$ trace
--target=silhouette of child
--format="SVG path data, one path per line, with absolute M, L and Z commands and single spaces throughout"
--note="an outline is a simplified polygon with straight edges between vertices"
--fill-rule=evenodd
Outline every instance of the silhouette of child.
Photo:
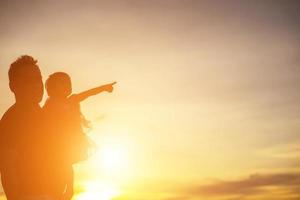
M 113 92 L 113 86 L 116 82 L 104 85 L 76 94 L 72 94 L 72 85 L 70 76 L 66 73 L 62 72 L 57 72 L 49 76 L 46 82 L 46 89 L 49 96 L 44 105 L 44 110 L 48 120 L 51 125 L 50 130 L 52 134 L 53 145 L 55 145 L 55 152 L 53 152 L 53 163 L 61 163 L 61 167 L 55 173 L 60 173 L 61 180 L 60 181 L 61 187 L 59 188 L 65 190 L 63 199 L 71 199 L 73 195 L 73 169 L 72 165 L 88 158 L 88 151 L 91 146 L 91 142 L 84 132 L 83 128 L 88 127 L 88 122 L 82 114 L 80 110 L 80 102 L 81 102 L 89 97 L 105 91 L 108 92 Z

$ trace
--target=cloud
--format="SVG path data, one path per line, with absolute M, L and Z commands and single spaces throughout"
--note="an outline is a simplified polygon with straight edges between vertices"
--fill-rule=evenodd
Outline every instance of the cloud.
M 201 197 L 231 197 L 229 199 L 235 199 L 236 196 L 240 200 L 255 196 L 259 196 L 259 199 L 271 199 L 271 196 L 273 196 L 277 199 L 295 199 L 300 197 L 300 173 L 282 173 L 280 174 L 274 174 L 262 175 L 258 174 L 252 175 L 244 179 L 232 181 L 219 181 L 209 185 L 202 185 L 188 189 L 187 193 L 194 197 L 196 196 Z
M 273 147 L 265 149 L 262 152 L 262 154 L 267 156 L 277 158 L 294 159 L 294 158 L 299 159 L 300 157 L 300 141 L 295 141 L 292 143 L 280 145 Z

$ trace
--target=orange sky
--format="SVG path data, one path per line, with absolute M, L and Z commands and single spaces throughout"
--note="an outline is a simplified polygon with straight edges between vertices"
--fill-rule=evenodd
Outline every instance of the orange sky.
M 100 197 L 104 199 L 143 199 L 148 200 L 184 199 L 188 200 L 199 199 L 250 200 L 255 199 L 272 200 L 299 199 L 300 167 L 300 121 L 299 19 L 299 3 L 295 1 L 194 1 L 165 0 L 137 1 L 41 1 L 5 1 L 0 2 L 0 92 L 1 96 L 0 107 L 1 115 L 13 102 L 13 97 L 8 88 L 7 71 L 10 63 L 20 55 L 28 54 L 38 59 L 44 80 L 53 72 L 64 71 L 71 75 L 75 92 L 112 81 L 118 82 L 113 94 L 101 94 L 82 103 L 82 110 L 93 125 L 91 135 L 102 149 L 97 157 L 77 167 L 77 187 L 87 191 L 81 199 Z M 116 155 L 116 160 L 109 160 Z

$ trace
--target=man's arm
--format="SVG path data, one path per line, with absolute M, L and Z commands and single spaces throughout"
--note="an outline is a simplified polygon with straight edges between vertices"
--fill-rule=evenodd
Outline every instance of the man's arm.
M 96 95 L 100 93 L 105 91 L 110 92 L 114 91 L 113 90 L 113 85 L 117 83 L 115 82 L 112 83 L 104 85 L 88 90 L 82 92 L 78 94 L 75 94 L 71 96 L 72 100 L 74 100 L 78 102 L 80 102 L 91 96 Z

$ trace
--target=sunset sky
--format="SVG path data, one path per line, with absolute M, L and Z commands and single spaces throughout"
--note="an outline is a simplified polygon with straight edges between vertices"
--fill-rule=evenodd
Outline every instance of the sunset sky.
M 62 71 L 69 73 L 72 78 L 74 93 L 117 80 L 114 92 L 100 94 L 82 103 L 82 111 L 92 123 L 93 127 L 89 134 L 99 146 L 99 152 L 88 161 L 76 166 L 76 195 L 73 200 L 259 200 L 295 200 L 300 198 L 300 12 L 300 2 L 291 0 L 208 1 L 196 0 L 69 0 L 53 1 L 30 0 L 24 1 L 0 0 L 0 115 L 14 102 L 13 94 L 9 91 L 7 72 L 10 64 L 21 55 L 27 54 L 37 58 L 44 80 L 52 73 Z

